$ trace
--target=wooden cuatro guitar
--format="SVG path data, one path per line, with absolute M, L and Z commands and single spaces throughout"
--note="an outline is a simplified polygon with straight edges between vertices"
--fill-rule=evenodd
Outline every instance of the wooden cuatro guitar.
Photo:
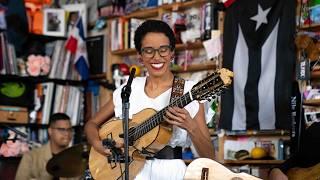
M 190 163 L 187 168 L 184 178 L 184 180 L 263 180 L 261 179 L 256 177 L 242 172 L 243 173 L 235 173 L 230 170 L 219 163 L 211 159 L 205 158 L 198 158 Z
M 146 109 L 132 116 L 134 117 L 129 122 L 129 154 L 130 158 L 129 173 L 129 178 L 133 179 L 142 168 L 144 166 L 145 160 L 150 154 L 155 153 L 164 148 L 171 138 L 172 128 L 165 125 L 163 118 L 168 107 L 177 106 L 182 108 L 194 100 L 207 100 L 213 98 L 221 93 L 221 91 L 229 86 L 232 82 L 233 72 L 223 68 L 215 72 L 199 82 L 187 93 L 178 98 L 171 103 L 169 105 L 158 112 L 152 109 Z M 114 149 L 112 155 L 106 157 L 97 152 L 91 147 L 89 158 L 89 169 L 94 179 L 117 179 L 122 176 L 124 176 L 124 171 L 125 167 L 123 155 L 120 155 L 119 150 Z M 101 139 L 111 146 L 106 145 L 112 149 L 112 145 L 114 141 L 123 141 L 123 129 L 122 120 L 114 118 L 109 120 L 104 124 L 101 127 L 99 131 L 99 135 Z

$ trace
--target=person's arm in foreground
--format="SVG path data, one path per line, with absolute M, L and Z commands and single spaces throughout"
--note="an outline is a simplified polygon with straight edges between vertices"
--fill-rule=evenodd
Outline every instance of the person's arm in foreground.
M 88 142 L 93 146 L 96 151 L 104 155 L 106 155 L 110 154 L 110 150 L 103 147 L 102 142 L 99 136 L 99 129 L 101 125 L 112 117 L 114 113 L 114 105 L 111 97 L 111 100 L 104 105 L 94 116 L 94 117 L 89 120 L 86 124 L 85 126 L 85 130 Z

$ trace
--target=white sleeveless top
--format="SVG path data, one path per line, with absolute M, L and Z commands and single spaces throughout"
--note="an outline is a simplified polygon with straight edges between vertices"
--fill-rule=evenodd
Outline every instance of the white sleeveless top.
M 151 98 L 147 96 L 144 89 L 146 82 L 146 77 L 137 77 L 133 79 L 131 87 L 132 90 L 129 101 L 130 105 L 129 112 L 129 118 L 133 118 L 131 116 L 147 108 L 151 108 L 157 111 L 159 111 L 168 105 L 170 100 L 171 92 L 172 88 L 169 89 L 161 94 L 155 98 Z M 142 171 L 137 175 L 136 179 L 150 179 L 154 180 L 159 179 L 183 179 L 184 174 L 186 167 L 183 161 L 178 159 L 170 160 L 162 160 L 157 159 L 153 160 L 147 160 L 147 161 Z M 180 146 L 183 147 L 187 147 L 191 145 L 191 139 L 187 136 L 187 131 L 178 127 L 174 126 L 172 136 L 168 144 L 172 147 Z M 113 102 L 115 106 L 115 116 L 121 119 L 122 115 L 122 106 L 121 91 L 124 84 L 116 89 L 113 94 Z M 190 114 L 193 119 L 199 110 L 199 105 L 198 101 L 193 101 L 184 107 Z M 188 92 L 192 87 L 195 83 L 186 79 L 184 89 L 184 94 Z

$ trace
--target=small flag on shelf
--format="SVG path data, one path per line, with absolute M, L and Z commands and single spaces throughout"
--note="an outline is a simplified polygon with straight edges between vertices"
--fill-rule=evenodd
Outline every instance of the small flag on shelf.
M 80 75 L 82 80 L 85 80 L 89 78 L 89 65 L 87 56 L 87 52 L 85 40 L 83 23 L 81 17 L 79 17 L 79 19 L 75 27 L 72 28 L 70 35 L 67 41 L 65 46 L 69 53 L 75 55 L 74 63 L 76 68 Z

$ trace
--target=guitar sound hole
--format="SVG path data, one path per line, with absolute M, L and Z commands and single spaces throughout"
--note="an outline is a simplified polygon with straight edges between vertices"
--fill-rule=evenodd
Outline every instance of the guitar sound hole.
M 243 178 L 238 177 L 234 177 L 229 180 L 243 180 Z

